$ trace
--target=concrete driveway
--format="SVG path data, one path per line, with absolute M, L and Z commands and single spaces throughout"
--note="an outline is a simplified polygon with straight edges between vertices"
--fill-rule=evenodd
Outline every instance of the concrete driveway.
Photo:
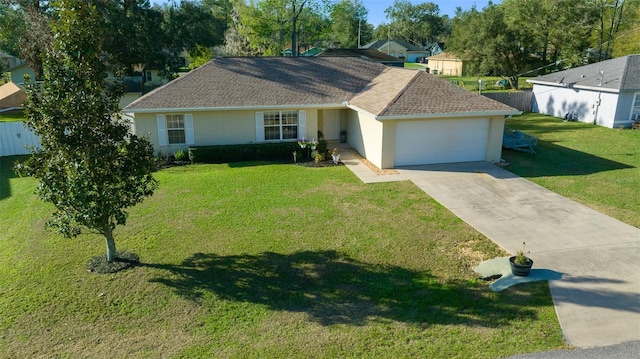
M 563 273 L 563 278 L 549 282 L 556 311 L 565 337 L 569 344 L 581 348 L 611 345 L 640 339 L 640 229 L 628 225 L 543 188 L 490 163 L 482 162 L 401 167 L 396 175 L 377 176 L 355 158 L 348 156 L 342 161 L 366 183 L 403 180 L 410 180 L 453 213 L 510 253 L 515 253 L 525 241 L 536 268 L 545 268 Z

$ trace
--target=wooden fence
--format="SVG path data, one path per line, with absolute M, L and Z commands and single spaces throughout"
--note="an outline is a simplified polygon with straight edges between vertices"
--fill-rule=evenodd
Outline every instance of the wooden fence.
M 30 154 L 30 152 L 27 146 L 34 146 L 38 147 L 40 144 L 39 138 L 32 132 L 25 128 L 22 122 L 0 122 L 0 157 L 5 156 Z
M 531 112 L 532 106 L 533 92 L 529 91 L 523 92 L 510 92 L 482 93 L 484 96 L 505 104 L 512 107 L 524 112 Z

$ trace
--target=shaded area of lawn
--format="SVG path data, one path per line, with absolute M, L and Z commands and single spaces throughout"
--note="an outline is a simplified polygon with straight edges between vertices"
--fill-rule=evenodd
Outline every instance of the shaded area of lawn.
M 12 193 L 10 180 L 17 177 L 14 171 L 14 166 L 17 161 L 21 161 L 26 160 L 27 156 L 7 156 L 5 157 L 0 157 L 0 201 L 11 196 L 11 192 Z
M 366 325 L 370 322 L 389 320 L 426 326 L 435 324 L 492 327 L 507 325 L 514 320 L 537 320 L 537 313 L 532 307 L 549 305 L 547 300 L 530 292 L 511 291 L 509 300 L 499 300 L 488 296 L 484 285 L 466 281 L 450 281 L 444 284 L 430 274 L 390 265 L 386 266 L 365 263 L 333 250 L 319 251 L 305 251 L 286 254 L 268 252 L 256 255 L 236 255 L 224 256 L 208 253 L 197 253 L 186 259 L 179 266 L 142 264 L 169 271 L 172 276 L 155 278 L 151 280 L 166 285 L 185 298 L 199 302 L 211 294 L 220 299 L 264 305 L 273 310 L 306 313 L 310 319 L 322 325 Z
M 559 145 L 551 141 L 539 140 L 538 145 L 536 150 L 536 154 L 532 155 L 508 149 L 504 150 L 503 155 L 511 165 L 508 170 L 515 169 L 520 176 L 529 178 L 538 177 L 587 175 L 602 172 L 636 168 L 632 166 L 624 163 L 614 161 Z M 623 156 L 632 156 L 631 151 Z
M 509 150 L 503 150 L 503 157 L 510 165 L 504 168 L 518 175 L 529 179 L 551 190 L 634 226 L 640 227 L 640 131 L 627 129 L 611 129 L 589 124 L 574 122 L 563 122 L 560 118 L 531 113 L 508 119 L 505 125 L 539 138 L 536 154 L 531 154 Z

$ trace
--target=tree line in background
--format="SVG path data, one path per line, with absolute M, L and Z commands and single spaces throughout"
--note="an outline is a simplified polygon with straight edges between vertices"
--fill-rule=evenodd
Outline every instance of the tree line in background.
M 113 67 L 130 72 L 134 69 L 146 68 L 163 69 L 167 78 L 184 64 L 181 58 L 186 53 L 191 66 L 197 66 L 216 56 L 279 56 L 289 49 L 294 57 L 313 47 L 328 48 L 353 48 L 378 39 L 399 39 L 418 46 L 425 46 L 435 42 L 445 42 L 446 50 L 465 60 L 469 74 L 489 74 L 511 77 L 521 74 L 536 74 L 590 61 L 598 61 L 640 51 L 640 0 L 503 0 L 501 4 L 489 3 L 484 9 L 458 10 L 453 18 L 440 14 L 439 6 L 430 2 L 413 4 L 408 0 L 397 0 L 385 10 L 388 22 L 375 27 L 367 22 L 368 12 L 361 0 L 222 0 L 181 1 L 177 4 L 151 5 L 148 0 L 96 0 L 104 9 L 100 31 L 110 34 L 103 47 Z M 0 0 L 0 50 L 24 58 L 41 76 L 41 54 L 52 42 L 48 22 L 55 20 L 48 1 L 28 0 Z

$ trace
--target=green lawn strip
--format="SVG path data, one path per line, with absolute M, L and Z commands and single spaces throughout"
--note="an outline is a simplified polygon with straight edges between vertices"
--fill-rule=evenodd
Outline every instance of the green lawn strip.
M 636 227 L 640 227 L 640 145 L 640 131 L 627 129 L 611 129 L 584 123 L 572 122 L 564 122 L 559 118 L 535 114 L 525 114 L 505 121 L 507 126 L 523 131 L 539 138 L 536 155 L 508 150 L 503 150 L 503 158 L 511 164 L 506 169 L 539 184 L 544 187 Z
M 25 119 L 24 115 L 22 114 L 4 114 L 0 113 L 0 122 L 15 122 L 24 121 Z
M 460 76 L 436 75 L 470 91 L 478 91 L 479 83 L 480 79 L 482 82 L 482 87 L 483 91 L 495 92 L 514 91 L 498 85 L 497 83 L 505 79 L 504 77 L 494 76 Z M 525 77 L 520 77 L 518 83 L 518 90 L 532 89 L 532 84 L 527 83 Z
M 405 62 L 404 64 L 404 68 L 413 69 L 424 70 L 426 66 L 416 63 Z
M 34 179 L 9 176 L 2 161 L 0 167 L 12 189 L 0 201 L 0 224 L 6 231 L 0 238 L 0 357 L 68 356 L 143 357 L 423 357 L 433 356 L 487 358 L 565 347 L 546 283 L 526 284 L 494 294 L 470 269 L 482 260 L 505 254 L 500 249 L 408 182 L 362 185 L 346 167 L 310 168 L 286 164 L 252 163 L 174 167 L 155 173 L 161 184 L 155 195 L 131 210 L 128 225 L 115 231 L 118 249 L 139 253 L 142 265 L 113 275 L 90 274 L 83 267 L 91 256 L 104 254 L 104 239 L 88 233 L 70 241 L 42 228 L 52 208 L 33 197 Z

